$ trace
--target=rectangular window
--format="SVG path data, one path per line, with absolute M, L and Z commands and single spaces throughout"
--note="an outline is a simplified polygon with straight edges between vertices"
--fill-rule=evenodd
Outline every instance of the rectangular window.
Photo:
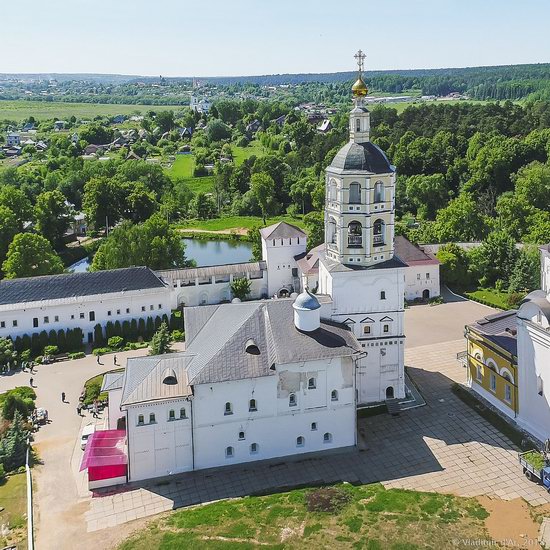
M 426 273 L 426 279 L 430 279 L 430 273 L 428 273 L 430 272 Z
M 155 413 L 150 413 L 149 418 L 149 423 L 156 423 L 156 420 Z
M 94 311 L 90 311 L 89 314 L 89 320 L 91 321 L 95 321 L 95 313 Z
M 49 322 L 49 318 L 48 316 L 44 316 L 43 320 L 44 324 L 48 324 Z
M 85 314 L 83 313 L 84 312 L 80 313 L 79 317 L 81 318 L 79 319 L 83 319 L 85 318 Z
M 162 308 L 162 304 L 158 304 L 158 309 L 161 310 Z
M 54 322 L 59 322 L 59 316 L 56 315 L 54 318 Z
M 33 327 L 36 328 L 38 327 L 39 323 L 38 318 L 33 318 Z
M 138 426 L 144 424 L 144 415 L 138 415 L 138 423 L 137 421 Z
M 384 333 L 388 333 L 389 331 L 389 325 L 387 324 L 386 323 L 383 327 L 383 331 Z
M 150 305 L 150 310 L 153 311 L 154 310 L 154 306 L 152 305 Z
M 13 320 L 12 323 L 13 327 L 17 327 L 18 325 L 18 324 L 17 320 Z
M 174 410 L 170 410 L 169 413 L 169 421 L 171 421 L 175 420 L 175 412 Z
M 505 384 L 505 401 L 511 403 L 512 399 L 512 394 L 511 387 L 509 384 Z
M 477 365 L 476 368 L 476 380 L 478 381 L 482 381 L 482 369 L 480 365 Z
M 120 315 L 121 310 L 119 309 L 117 309 L 117 315 Z
M 386 295 L 385 291 L 381 291 L 380 294 L 380 298 L 381 300 L 385 300 L 386 299 Z
M 142 312 L 145 312 L 146 311 L 146 307 L 144 306 L 142 306 L 141 309 Z
M 417 280 L 420 280 L 421 278 L 421 274 L 419 273 L 417 273 Z
M 111 310 L 108 310 L 107 315 L 109 316 L 113 315 L 112 314 Z
M 490 379 L 490 387 L 491 391 L 495 392 L 496 390 L 496 375 L 492 373 L 491 372 Z
M 73 314 L 72 313 L 70 317 L 72 321 L 73 320 L 75 319 L 75 315 Z
M 128 308 L 126 308 L 126 314 L 129 314 L 130 313 L 130 309 Z
M 370 334 L 371 332 L 371 327 L 369 325 L 365 325 L 364 327 L 363 325 L 363 333 L 366 334 Z
M 0 328 L 5 328 L 5 321 L 1 321 L 0 324 Z

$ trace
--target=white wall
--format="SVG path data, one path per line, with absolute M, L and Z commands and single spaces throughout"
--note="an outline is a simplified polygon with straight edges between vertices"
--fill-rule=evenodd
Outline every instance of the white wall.
M 519 411 L 517 421 L 521 426 L 542 441 L 550 437 L 550 371 L 548 367 L 550 363 L 550 333 L 548 329 L 548 323 L 544 315 L 538 316 L 539 309 L 533 304 L 528 303 L 521 306 L 518 316 L 518 330 L 517 334 L 518 348 L 518 373 Z M 542 395 L 538 394 L 542 389 Z
M 96 324 L 106 325 L 108 321 L 112 322 L 151 317 L 170 315 L 172 302 L 172 292 L 170 288 L 153 289 L 69 298 L 48 301 L 6 305 L 0 306 L 0 337 L 15 337 L 27 334 L 39 333 L 44 330 L 48 332 L 52 330 L 64 330 L 80 327 L 84 334 L 84 342 L 88 342 L 88 333 L 92 333 Z M 33 318 L 38 318 L 38 327 L 33 326 Z M 94 312 L 95 319 L 91 320 L 90 312 Z M 44 323 L 44 317 L 48 317 L 48 323 Z
M 125 415 L 120 409 L 121 400 L 122 396 L 122 389 L 116 389 L 108 392 L 108 425 L 110 430 L 117 430 L 117 423 L 118 419 L 125 416 Z
M 541 249 L 541 289 L 545 291 L 547 294 L 550 293 L 550 250 L 546 249 Z
M 286 239 L 264 239 L 262 236 L 262 259 L 267 262 L 268 272 L 268 292 L 269 296 L 275 295 L 283 288 L 289 289 L 292 287 L 294 291 L 299 292 L 300 281 L 299 276 L 292 276 L 292 270 L 297 268 L 297 264 L 293 257 L 306 252 L 307 246 L 307 240 L 305 237 Z
M 440 295 L 440 285 L 439 264 L 426 264 L 424 265 L 410 265 L 404 269 L 405 277 L 405 299 L 411 301 L 417 298 L 423 298 L 423 292 L 428 289 L 430 298 L 435 297 Z

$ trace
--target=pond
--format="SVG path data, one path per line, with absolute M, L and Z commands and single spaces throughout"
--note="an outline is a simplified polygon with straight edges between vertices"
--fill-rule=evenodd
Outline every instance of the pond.
M 237 241 L 215 240 L 204 240 L 185 238 L 182 240 L 186 247 L 185 254 L 188 259 L 194 259 L 199 267 L 207 266 L 249 262 L 252 257 L 252 246 L 250 242 Z M 71 272 L 86 272 L 90 264 L 90 258 L 85 258 L 68 267 Z

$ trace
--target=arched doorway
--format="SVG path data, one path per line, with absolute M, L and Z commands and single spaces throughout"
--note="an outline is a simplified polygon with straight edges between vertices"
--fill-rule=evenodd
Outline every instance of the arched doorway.
M 281 288 L 283 289 L 279 290 L 278 295 L 279 298 L 288 298 L 290 294 L 289 290 L 285 288 Z
M 425 289 L 422 294 L 422 298 L 425 300 L 428 300 L 430 297 L 430 293 L 429 289 Z
M 393 399 L 394 397 L 394 390 L 393 386 L 390 386 L 386 388 L 386 399 Z

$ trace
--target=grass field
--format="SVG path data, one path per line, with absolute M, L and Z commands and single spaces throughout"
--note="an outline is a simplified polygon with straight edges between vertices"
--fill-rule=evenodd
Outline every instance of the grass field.
M 507 302 L 508 293 L 504 292 L 500 292 L 494 289 L 479 289 L 474 291 L 468 291 L 464 293 L 467 297 L 475 301 L 479 301 L 500 309 L 506 310 L 511 309 Z
M 476 500 L 432 493 L 425 493 L 395 489 L 386 490 L 380 483 L 356 487 L 345 483 L 328 489 L 302 489 L 280 494 L 223 501 L 176 512 L 151 523 L 146 529 L 138 532 L 120 546 L 118 550 L 148 550 L 152 548 L 164 550 L 180 548 L 193 549 L 251 549 L 256 548 L 279 549 L 343 548 L 374 550 L 413 550 L 421 548 L 450 548 L 452 539 L 479 540 L 486 538 L 484 520 L 489 514 Z
M 45 119 L 58 118 L 65 119 L 69 118 L 73 115 L 78 118 L 92 118 L 99 115 L 138 114 L 142 114 L 149 110 L 160 110 L 181 109 L 183 106 L 165 106 L 110 104 L 76 103 L 60 102 L 50 102 L 15 100 L 0 100 L 0 120 L 5 119 L 18 121 L 33 116 L 36 120 Z
M 209 231 L 219 231 L 235 229 L 249 229 L 257 225 L 263 225 L 263 221 L 261 217 L 251 216 L 233 216 L 206 220 L 190 220 L 185 223 L 176 225 L 180 229 L 195 229 Z M 279 222 L 284 221 L 302 228 L 304 227 L 302 219 L 285 215 L 266 218 L 267 225 Z
M 18 548 L 26 548 L 26 479 L 25 474 L 18 474 L 9 477 L 6 482 L 0 485 L 0 506 L 4 508 L 0 513 L 0 525 L 8 524 L 12 531 L 9 535 L 5 536 L 0 535 L 0 546 L 4 547 L 9 545 L 16 544 Z
M 203 192 L 207 193 L 212 191 L 214 184 L 214 176 L 193 177 L 193 172 L 195 165 L 194 156 L 191 154 L 182 154 L 177 156 L 173 164 L 167 172 L 171 177 L 183 179 L 190 189 L 195 193 Z M 265 153 L 263 147 L 257 142 L 253 141 L 248 147 L 232 147 L 235 165 L 239 165 L 252 156 L 261 156 Z

